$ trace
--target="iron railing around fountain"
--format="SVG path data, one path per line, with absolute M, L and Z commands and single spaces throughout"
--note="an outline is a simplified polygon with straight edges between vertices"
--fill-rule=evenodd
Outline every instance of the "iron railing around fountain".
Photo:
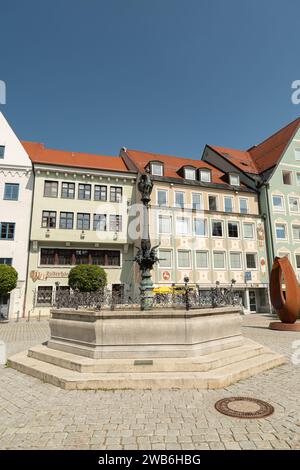
M 40 288 L 35 297 L 35 307 L 48 307 L 77 309 L 81 308 L 98 310 L 103 309 L 115 310 L 122 309 L 139 309 L 142 301 L 142 294 L 132 295 L 121 293 L 113 293 L 109 289 L 93 292 L 82 292 L 59 288 L 52 292 L 47 289 L 44 291 Z M 217 282 L 215 287 L 204 290 L 198 285 L 191 286 L 186 281 L 184 285 L 173 284 L 168 293 L 153 293 L 153 309 L 168 308 L 186 310 L 204 308 L 212 308 L 236 305 L 240 305 L 240 300 L 238 292 L 234 290 L 234 283 L 227 287 L 221 287 Z

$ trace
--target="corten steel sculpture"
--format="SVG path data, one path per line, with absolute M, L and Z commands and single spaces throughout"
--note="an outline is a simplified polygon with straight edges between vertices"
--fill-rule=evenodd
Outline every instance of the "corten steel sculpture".
M 141 299 L 141 310 L 151 310 L 153 306 L 153 285 L 151 277 L 151 271 L 154 265 L 159 261 L 156 250 L 158 246 L 151 247 L 149 231 L 149 219 L 148 215 L 149 207 L 149 203 L 151 199 L 151 194 L 153 187 L 153 183 L 148 173 L 146 173 L 141 175 L 138 183 L 138 188 L 141 195 L 141 199 L 143 203 L 142 226 L 142 231 L 141 244 L 134 259 L 139 266 L 141 273 L 141 281 L 140 285 Z
M 279 317 L 282 323 L 278 322 L 273 322 L 268 326 L 272 329 L 289 330 L 300 330 L 300 323 L 295 323 L 300 313 L 300 289 L 298 281 L 290 262 L 287 256 L 282 258 L 276 257 L 273 264 L 270 279 L 270 290 L 271 302 Z M 282 289 L 282 277 L 284 277 L 285 289 L 285 294 Z

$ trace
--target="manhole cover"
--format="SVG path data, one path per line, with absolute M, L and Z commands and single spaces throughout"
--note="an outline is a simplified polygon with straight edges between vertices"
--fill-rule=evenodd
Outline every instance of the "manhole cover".
M 274 410 L 273 406 L 268 403 L 258 399 L 253 398 L 241 397 L 232 397 L 228 398 L 222 399 L 215 403 L 215 408 L 221 413 L 232 417 L 252 419 L 250 418 L 263 418 L 268 416 L 272 414 Z

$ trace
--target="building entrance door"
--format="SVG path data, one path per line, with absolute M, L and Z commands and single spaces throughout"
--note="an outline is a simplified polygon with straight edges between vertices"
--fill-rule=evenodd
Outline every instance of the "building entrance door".
M 8 294 L 6 295 L 0 295 L 0 321 L 7 320 L 8 320 L 9 309 L 9 305 L 10 295 Z
M 249 300 L 250 308 L 250 312 L 256 312 L 257 308 L 256 303 L 256 296 L 255 291 L 251 290 L 249 292 Z

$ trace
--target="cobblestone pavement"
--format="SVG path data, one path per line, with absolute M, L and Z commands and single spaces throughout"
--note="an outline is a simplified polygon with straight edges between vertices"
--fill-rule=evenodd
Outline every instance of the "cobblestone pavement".
M 130 390 L 116 391 L 65 391 L 18 372 L 10 368 L 0 368 L 0 449 L 9 449 L 173 449 L 300 449 L 300 365 L 293 365 L 290 360 L 287 364 L 232 385 L 222 390 L 192 390 L 134 391 Z M 243 420 L 222 415 L 215 410 L 214 403 L 219 399 L 231 395 L 255 397 L 266 400 L 275 407 L 275 413 L 268 418 L 257 420 Z M 299 333 L 270 331 L 266 329 L 271 317 L 261 315 L 243 316 L 244 334 L 249 337 L 291 357 L 293 351 L 292 342 L 300 338 Z M 0 339 L 7 341 L 9 354 L 47 339 L 49 332 L 47 321 L 0 325 Z

